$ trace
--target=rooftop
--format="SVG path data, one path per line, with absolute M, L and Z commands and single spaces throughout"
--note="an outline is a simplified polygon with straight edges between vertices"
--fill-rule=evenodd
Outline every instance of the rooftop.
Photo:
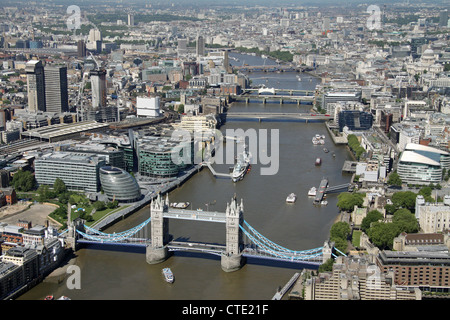
M 436 166 L 440 166 L 440 163 L 429 158 L 425 156 L 419 154 L 413 151 L 404 151 L 401 156 L 400 160 L 400 164 L 402 162 L 409 162 L 422 164 Z
M 424 151 L 436 153 L 444 155 L 450 155 L 448 152 L 435 148 L 419 144 L 412 143 L 408 143 L 405 148 L 405 150 L 410 150 L 414 151 L 415 150 L 420 151 Z

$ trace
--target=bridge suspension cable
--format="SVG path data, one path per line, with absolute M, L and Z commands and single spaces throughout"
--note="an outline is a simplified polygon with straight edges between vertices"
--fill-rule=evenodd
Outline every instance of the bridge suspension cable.
M 308 260 L 323 254 L 322 251 L 323 247 L 308 250 L 300 251 L 296 251 L 285 248 L 271 241 L 263 236 L 252 227 L 244 220 L 244 224 L 246 225 L 249 230 L 246 230 L 241 224 L 240 227 L 244 233 L 251 241 L 254 244 L 258 247 L 260 251 L 276 257 L 288 260 Z
M 258 251 L 284 260 L 288 260 L 292 261 L 297 260 L 297 261 L 301 260 L 302 261 L 311 259 L 316 257 L 322 255 L 322 252 L 316 253 L 317 254 L 301 255 L 289 254 L 285 252 L 283 252 L 277 251 L 272 248 L 261 242 L 241 226 L 240 227 L 246 236 L 250 238 L 254 244 L 255 244 L 259 247 Z
M 137 226 L 125 231 L 117 233 L 105 233 L 91 227 L 84 225 L 85 229 L 90 233 L 85 233 L 79 230 L 76 231 L 85 238 L 96 241 L 109 242 L 116 242 L 125 240 L 130 238 L 146 226 L 150 221 L 151 217 Z
M 322 251 L 323 247 L 320 247 L 312 249 L 301 251 L 296 251 L 289 249 L 286 248 L 275 243 L 262 235 L 244 220 L 244 223 L 253 234 L 264 243 L 278 251 L 294 254 L 302 254 L 313 253 L 317 252 Z

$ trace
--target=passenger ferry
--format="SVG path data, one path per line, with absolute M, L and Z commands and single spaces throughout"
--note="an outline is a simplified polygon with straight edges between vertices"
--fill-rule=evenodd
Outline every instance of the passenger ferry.
M 175 282 L 174 281 L 174 277 L 172 272 L 170 268 L 166 268 L 162 269 L 162 272 L 166 282 L 171 283 Z
M 188 202 L 182 202 L 178 203 L 172 203 L 169 205 L 173 208 L 180 209 L 185 209 L 191 204 Z

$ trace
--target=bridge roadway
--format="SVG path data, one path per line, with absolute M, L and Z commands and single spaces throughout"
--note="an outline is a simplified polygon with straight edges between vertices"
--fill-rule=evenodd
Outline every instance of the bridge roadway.
M 263 112 L 259 113 L 241 112 L 232 112 L 226 114 L 227 119 L 230 118 L 245 118 L 268 119 L 270 118 L 289 119 L 312 120 L 317 120 L 324 121 L 331 120 L 334 118 L 329 115 L 317 114 L 297 113 L 291 112 L 293 113 L 275 113 Z
M 307 96 L 314 96 L 315 94 L 315 90 L 297 89 L 282 89 L 278 88 L 258 87 L 254 87 L 252 88 L 248 88 L 241 90 L 244 92 L 240 95 L 245 95 L 246 93 L 255 92 L 260 93 L 258 94 L 265 93 L 271 93 L 275 95 L 279 92 L 288 92 L 290 97 L 291 96 L 295 93 L 303 93 Z
M 236 100 L 249 99 L 255 99 L 276 100 L 280 100 L 284 99 L 285 100 L 314 101 L 315 97 L 316 96 L 310 95 L 283 95 L 261 94 L 256 95 L 249 94 L 242 94 L 238 96 L 237 95 L 234 99 Z
M 288 262 L 306 264 L 317 266 L 322 265 L 322 255 L 318 253 L 316 257 L 309 258 L 307 254 L 301 255 L 287 255 L 284 257 L 276 257 L 271 254 L 271 252 L 258 248 L 251 244 L 245 246 L 242 251 L 242 255 L 247 258 L 252 258 L 284 262 Z M 205 253 L 220 256 L 226 251 L 226 245 L 210 243 L 198 242 L 180 241 L 172 240 L 167 245 L 168 250 L 172 252 L 188 252 Z M 109 245 L 139 247 L 144 248 L 151 244 L 151 240 L 143 238 L 128 238 L 121 241 L 113 242 L 94 240 L 78 239 L 77 242 L 84 244 Z M 304 256 L 304 260 L 300 259 Z
M 289 71 L 294 72 L 300 72 L 304 69 L 293 66 L 285 65 L 269 65 L 253 66 L 249 66 L 243 65 L 241 66 L 233 66 L 234 71 L 235 70 L 239 70 L 243 72 L 248 71 L 259 72 L 257 71 L 272 72 L 278 72 L 276 71 L 285 72 Z
M 169 208 L 168 212 L 164 212 L 163 217 L 166 218 L 170 218 L 188 220 L 204 221 L 211 222 L 217 222 L 226 223 L 226 213 L 224 212 L 207 211 L 199 210 L 193 210 L 179 209 Z

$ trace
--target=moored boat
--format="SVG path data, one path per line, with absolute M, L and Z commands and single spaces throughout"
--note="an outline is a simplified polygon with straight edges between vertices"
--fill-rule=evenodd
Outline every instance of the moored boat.
M 179 209 L 183 209 L 187 208 L 190 204 L 189 202 L 182 202 L 178 203 L 174 202 L 176 203 L 172 203 L 169 205 L 173 208 Z
M 320 166 L 322 161 L 320 157 L 319 157 L 317 158 L 316 159 L 315 164 L 316 166 Z
M 236 182 L 242 180 L 247 172 L 250 165 L 250 156 L 249 154 L 245 149 L 242 154 L 239 154 L 238 158 L 232 172 L 232 178 L 233 182 Z
M 308 196 L 316 196 L 317 192 L 317 188 L 316 187 L 312 187 L 308 192 Z
M 290 193 L 286 199 L 286 202 L 289 203 L 294 203 L 296 201 L 296 197 L 298 197 L 293 193 L 291 193 L 291 195 Z
M 171 283 L 175 282 L 174 281 L 174 277 L 172 272 L 170 268 L 163 268 L 162 271 L 164 277 L 166 282 Z

